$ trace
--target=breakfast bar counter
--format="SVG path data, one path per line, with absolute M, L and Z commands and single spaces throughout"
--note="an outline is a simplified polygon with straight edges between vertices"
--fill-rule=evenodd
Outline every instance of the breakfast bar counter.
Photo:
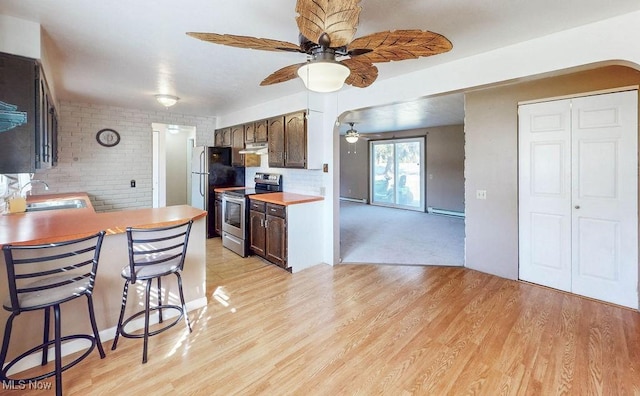
M 7 244 L 46 243 L 77 238 L 104 230 L 106 234 L 102 245 L 93 297 L 97 322 L 102 342 L 113 339 L 121 302 L 124 280 L 120 275 L 122 268 L 128 264 L 128 252 L 126 228 L 130 226 L 148 228 L 165 226 L 193 220 L 184 269 L 182 273 L 185 298 L 188 310 L 195 309 L 206 305 L 206 212 L 187 205 L 96 213 L 86 193 L 68 193 L 33 196 L 27 198 L 27 203 L 66 199 L 84 199 L 87 207 L 81 208 L 46 210 L 0 215 L 0 246 Z M 25 312 L 14 323 L 14 332 L 21 337 L 12 337 L 12 344 L 9 353 L 11 359 L 18 350 L 23 351 L 41 342 L 41 326 L 32 323 L 42 323 L 42 315 L 37 312 Z M 86 301 L 81 298 L 68 303 L 62 310 L 63 332 L 67 334 L 87 332 Z M 8 295 L 5 256 L 0 254 L 0 298 L 4 299 Z M 174 304 L 177 294 L 177 284 L 169 277 L 162 285 L 164 298 Z M 143 281 L 129 287 L 130 306 L 134 307 L 143 301 L 137 301 L 144 287 Z M 0 309 L 0 326 L 3 326 L 8 316 L 8 311 Z M 29 364 L 38 365 L 38 359 L 34 355 L 34 362 L 25 359 L 25 365 L 17 370 L 28 368 Z M 66 349 L 73 352 L 73 345 Z
M 95 212 L 86 193 L 66 193 L 34 196 L 28 197 L 27 202 L 44 202 L 48 200 L 71 199 L 78 199 L 85 200 L 86 208 L 49 210 L 25 213 L 13 213 L 0 216 L 0 246 L 10 243 L 46 243 L 58 240 L 74 238 L 104 230 L 107 235 L 111 235 L 125 232 L 127 226 L 138 227 L 159 227 L 191 219 L 195 220 L 206 217 L 206 212 L 187 205 L 153 208 L 138 209 L 99 213 Z

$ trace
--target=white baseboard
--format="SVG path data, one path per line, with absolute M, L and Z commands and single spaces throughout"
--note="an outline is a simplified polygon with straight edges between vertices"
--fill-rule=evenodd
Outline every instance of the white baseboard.
M 41 365 L 42 353 L 38 352 L 24 358 L 14 366 L 8 374 L 12 375 L 37 366 Z M 72 340 L 62 344 L 62 356 L 65 356 L 88 349 L 89 340 Z M 194 310 L 201 308 L 207 305 L 207 297 L 200 298 L 186 303 L 188 312 Z M 116 326 L 105 329 L 99 332 L 102 344 L 115 338 Z M 144 328 L 144 318 L 142 317 L 130 322 L 127 327 L 128 332 Z M 175 310 L 168 310 L 163 319 L 168 319 L 179 315 Z M 54 359 L 55 355 L 54 347 L 50 347 L 48 354 L 50 362 Z M 150 325 L 158 324 L 157 316 L 153 315 L 150 319 Z M 105 348 L 106 351 L 111 348 Z

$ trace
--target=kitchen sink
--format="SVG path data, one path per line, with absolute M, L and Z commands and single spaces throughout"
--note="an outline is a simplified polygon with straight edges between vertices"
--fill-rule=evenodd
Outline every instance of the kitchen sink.
M 39 202 L 28 203 L 26 206 L 26 212 L 43 211 L 49 210 L 68 209 L 87 208 L 85 200 L 81 199 L 61 199 L 57 200 L 51 200 Z

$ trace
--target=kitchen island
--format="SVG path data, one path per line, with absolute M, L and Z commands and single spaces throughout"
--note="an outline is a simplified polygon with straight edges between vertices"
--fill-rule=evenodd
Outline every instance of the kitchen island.
M 0 247 L 6 244 L 33 243 L 47 243 L 89 235 L 102 230 L 106 232 L 100 256 L 94 292 L 94 303 L 98 328 L 103 342 L 113 338 L 120 308 L 124 280 L 120 275 L 122 267 L 128 264 L 126 227 L 158 227 L 181 223 L 190 219 L 194 221 L 190 236 L 184 270 L 182 274 L 185 298 L 189 311 L 206 305 L 205 279 L 206 275 L 206 212 L 187 205 L 96 213 L 85 192 L 29 196 L 27 203 L 66 199 L 85 199 L 85 208 L 46 210 L 34 212 L 5 214 L 0 216 Z M 43 316 L 41 312 L 25 312 L 14 321 L 14 334 L 22 334 L 12 338 L 9 354 L 10 359 L 20 352 L 40 343 Z M 63 333 L 90 333 L 85 299 L 77 299 L 62 306 Z M 162 296 L 175 304 L 177 300 L 177 286 L 172 276 L 163 281 L 163 289 L 170 291 Z M 0 258 L 0 296 L 3 300 L 8 295 L 7 286 L 6 265 L 3 254 Z M 129 289 L 129 298 L 135 300 L 144 295 L 144 285 L 140 282 Z M 83 346 L 77 345 L 63 346 L 63 354 L 70 353 Z M 3 309 L 0 313 L 0 326 L 4 327 L 9 312 Z M 25 368 L 32 364 L 37 366 L 39 359 L 25 359 Z M 127 314 L 133 313 L 135 306 L 144 302 L 140 299 L 127 305 L 132 308 Z

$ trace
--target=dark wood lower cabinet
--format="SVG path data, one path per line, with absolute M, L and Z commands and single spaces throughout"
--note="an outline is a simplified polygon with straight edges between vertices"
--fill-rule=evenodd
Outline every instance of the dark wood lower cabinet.
M 287 246 L 286 239 L 287 235 L 286 228 L 286 219 L 266 214 L 266 259 L 271 262 L 283 268 L 287 269 Z
M 250 210 L 249 219 L 250 245 L 250 250 L 254 253 L 262 257 L 266 257 L 266 234 L 264 226 L 265 217 L 265 213 L 262 211 Z
M 286 207 L 279 205 L 252 200 L 250 202 L 249 224 L 250 240 L 250 251 L 285 269 L 289 269 L 287 265 L 287 230 Z

